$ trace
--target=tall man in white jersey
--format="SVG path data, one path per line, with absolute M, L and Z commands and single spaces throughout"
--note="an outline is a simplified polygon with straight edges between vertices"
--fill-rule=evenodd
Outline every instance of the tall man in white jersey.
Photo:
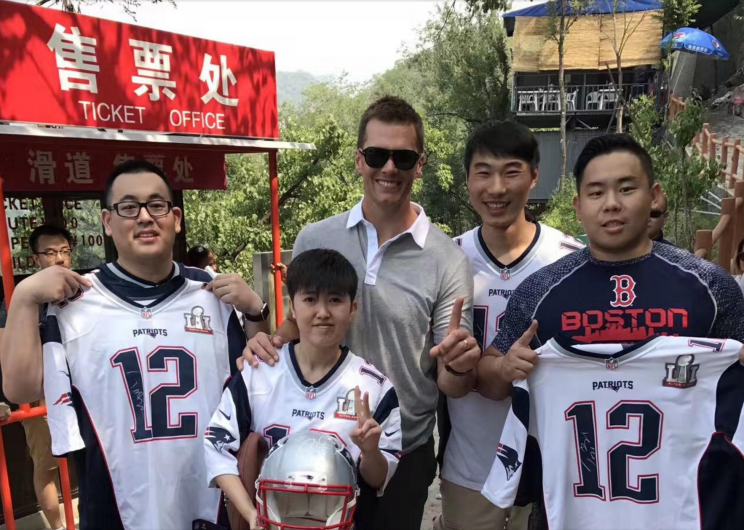
M 525 210 L 530 191 L 537 184 L 539 157 L 538 144 L 529 129 L 512 121 L 486 123 L 473 131 L 466 146 L 464 161 L 471 203 L 484 223 L 454 239 L 470 259 L 474 280 L 473 334 L 480 345 L 488 345 L 497 332 L 511 292 L 528 276 L 542 267 L 583 246 L 580 242 L 550 227 L 526 219 Z M 435 524 L 436 530 L 501 530 L 504 526 L 507 512 L 490 503 L 480 492 L 495 458 L 500 435 L 510 408 L 510 400 L 492 401 L 474 391 L 459 399 L 447 398 L 451 429 L 446 445 L 441 476 L 442 514 Z M 513 509 L 509 522 L 509 529 L 525 528 L 527 514 Z
M 234 308 L 244 312 L 249 324 L 266 317 L 265 303 L 236 275 L 221 276 L 213 281 L 205 272 L 173 262 L 173 243 L 180 228 L 181 210 L 173 205 L 173 194 L 164 171 L 143 160 L 131 160 L 115 168 L 107 184 L 102 222 L 117 249 L 119 259 L 84 277 L 61 267 L 49 267 L 19 284 L 10 306 L 7 326 L 15 331 L 5 334 L 2 355 L 5 392 L 12 401 L 23 402 L 40 398 L 42 380 L 47 401 L 53 453 L 58 456 L 74 451 L 80 486 L 80 529 L 85 530 L 179 530 L 190 527 L 193 519 L 218 520 L 219 496 L 207 488 L 202 446 L 204 429 L 246 341 Z M 52 303 L 43 328 L 43 367 L 38 305 Z M 251 324 L 251 334 L 266 325 Z

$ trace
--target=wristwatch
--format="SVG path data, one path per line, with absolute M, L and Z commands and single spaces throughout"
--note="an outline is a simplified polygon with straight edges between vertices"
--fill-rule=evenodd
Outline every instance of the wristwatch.
M 261 322 L 267 320 L 269 316 L 270 312 L 268 304 L 264 303 L 258 315 L 254 316 L 246 313 L 244 313 L 245 319 L 251 322 Z

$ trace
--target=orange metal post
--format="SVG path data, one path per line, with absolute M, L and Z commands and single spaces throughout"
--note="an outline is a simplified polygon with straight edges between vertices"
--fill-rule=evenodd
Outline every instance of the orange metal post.
M 68 463 L 66 458 L 58 458 L 59 468 L 59 474 L 60 484 L 62 492 L 65 516 L 65 525 L 68 530 L 75 530 L 74 513 L 72 503 L 72 495 L 69 474 Z
M 273 261 L 275 266 L 281 263 L 281 241 L 279 211 L 279 189 L 277 163 L 277 151 L 273 150 L 269 152 L 269 162 L 270 184 L 271 206 L 272 239 Z M 282 281 L 281 271 L 275 267 L 274 273 L 275 295 L 274 305 L 275 303 L 276 326 L 280 326 L 283 321 L 283 312 Z
M 0 174 L 0 214 L 2 214 L 2 221 L 0 224 L 0 269 L 2 272 L 2 280 L 6 306 L 9 309 L 14 286 L 14 281 L 12 261 L 7 225 L 7 215 L 4 202 L 4 194 L 2 188 L 2 177 Z M 2 497 L 2 504 L 7 530 L 16 530 L 12 504 L 10 486 L 7 469 L 7 465 L 2 434 L 0 431 L 0 494 Z

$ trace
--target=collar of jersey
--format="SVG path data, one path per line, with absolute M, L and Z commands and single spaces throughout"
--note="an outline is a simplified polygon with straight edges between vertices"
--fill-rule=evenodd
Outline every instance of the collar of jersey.
M 575 341 L 572 341 L 570 337 L 560 332 L 551 339 L 555 350 L 561 353 L 594 361 L 604 363 L 609 359 L 615 359 L 621 362 L 646 352 L 654 346 L 655 341 L 661 337 L 661 335 L 655 335 L 621 349 L 615 353 L 609 355 L 590 351 L 574 347 Z
M 477 242 L 486 258 L 494 264 L 499 270 L 506 269 L 515 274 L 517 268 L 523 261 L 525 262 L 535 248 L 539 240 L 541 233 L 541 224 L 535 221 L 536 231 L 532 241 L 522 254 L 511 263 L 504 265 L 492 254 L 485 241 L 482 234 L 482 225 L 476 229 L 477 238 Z
M 179 292 L 186 282 L 185 278 L 179 274 L 179 268 L 174 264 L 172 275 L 165 281 L 157 284 L 139 279 L 126 272 L 127 278 L 117 273 L 122 270 L 119 266 L 115 271 L 110 267 L 102 266 L 95 276 L 109 293 L 127 304 L 139 309 L 144 307 L 153 308 L 160 305 Z M 154 300 L 153 302 L 143 305 L 137 300 Z M 136 278 L 136 282 L 131 280 Z
M 330 381 L 344 363 L 349 355 L 349 350 L 346 346 L 341 346 L 341 354 L 338 360 L 325 376 L 315 383 L 311 383 L 305 380 L 296 358 L 295 345 L 298 341 L 288 343 L 288 352 L 294 372 L 300 384 L 306 387 L 311 387 L 317 390 L 321 389 L 324 385 Z
M 658 242 L 654 242 L 653 245 L 652 250 L 648 253 L 633 259 L 621 261 L 605 261 L 597 259 L 591 254 L 589 245 L 581 251 L 587 253 L 589 263 L 603 267 L 619 267 L 631 265 L 642 262 L 652 257 L 655 253 Z

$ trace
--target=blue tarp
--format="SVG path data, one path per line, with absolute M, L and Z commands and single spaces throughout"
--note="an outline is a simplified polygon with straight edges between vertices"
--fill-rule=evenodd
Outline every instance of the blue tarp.
M 617 12 L 636 12 L 662 9 L 662 2 L 658 0 L 622 0 L 618 3 Z M 528 17 L 542 17 L 549 16 L 548 7 L 547 3 L 541 4 L 503 14 L 503 18 Z M 585 14 L 608 14 L 613 12 L 614 2 L 609 0 L 599 0 L 594 2 L 585 10 Z M 570 3 L 567 7 L 567 14 L 571 13 Z M 560 12 L 560 2 L 557 2 L 558 9 Z
M 517 17 L 544 17 L 549 16 L 548 7 L 547 3 L 541 4 L 503 14 L 507 34 L 511 36 L 514 29 L 514 19 Z M 659 0 L 621 0 L 617 6 L 617 12 L 637 12 L 662 9 L 662 2 Z M 608 0 L 598 0 L 592 3 L 585 11 L 586 14 L 608 14 L 613 12 L 615 2 Z M 567 7 L 567 14 L 571 13 L 570 3 Z M 560 10 L 560 1 L 556 2 L 558 10 Z

